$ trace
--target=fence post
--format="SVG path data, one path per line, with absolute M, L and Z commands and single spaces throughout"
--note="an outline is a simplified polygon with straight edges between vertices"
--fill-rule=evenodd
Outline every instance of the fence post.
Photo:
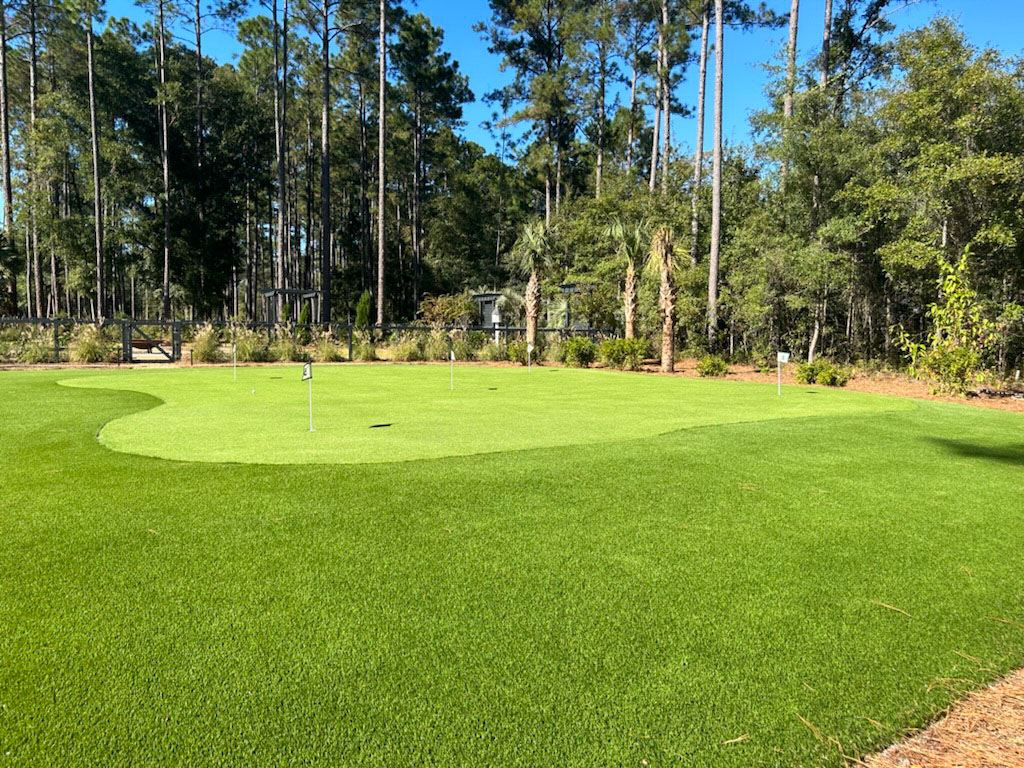
M 122 359 L 124 363 L 132 363 L 131 330 L 131 325 L 129 320 L 121 320 L 122 342 Z

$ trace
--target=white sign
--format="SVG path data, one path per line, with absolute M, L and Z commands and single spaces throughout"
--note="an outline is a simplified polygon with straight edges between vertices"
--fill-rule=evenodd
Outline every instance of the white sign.
M 779 364 L 785 364 L 789 362 L 790 358 L 790 352 L 781 352 L 781 351 L 777 353 L 777 360 Z
M 302 377 L 301 381 L 311 380 L 313 376 L 312 375 L 312 367 L 311 363 L 305 363 L 303 369 Z

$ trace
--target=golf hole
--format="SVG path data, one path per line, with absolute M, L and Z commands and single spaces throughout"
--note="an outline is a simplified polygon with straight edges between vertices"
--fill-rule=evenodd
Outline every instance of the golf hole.
M 380 424 L 375 424 L 370 426 L 369 428 L 373 429 L 378 428 L 383 428 L 392 426 L 392 423 L 378 423 Z

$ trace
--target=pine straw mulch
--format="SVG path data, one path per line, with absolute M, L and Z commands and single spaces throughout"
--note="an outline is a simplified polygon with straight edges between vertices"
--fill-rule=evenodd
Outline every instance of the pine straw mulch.
M 875 755 L 867 757 L 861 764 L 873 768 L 1010 768 L 1024 766 L 1024 670 L 1018 670 L 987 688 L 976 692 L 950 707 L 946 715 L 929 727 Z
M 1024 399 L 980 395 L 967 398 L 934 393 L 928 382 L 911 378 L 901 373 L 856 371 L 844 389 L 871 393 L 956 403 L 1001 410 L 1024 413 Z M 750 365 L 730 365 L 727 380 L 750 381 L 772 383 L 776 381 L 777 372 L 764 373 Z M 696 360 L 688 358 L 677 362 L 674 376 L 697 377 Z M 803 387 L 795 381 L 796 364 L 783 365 L 782 380 L 783 386 Z M 648 373 L 658 373 L 658 366 L 654 364 L 644 365 L 644 371 Z

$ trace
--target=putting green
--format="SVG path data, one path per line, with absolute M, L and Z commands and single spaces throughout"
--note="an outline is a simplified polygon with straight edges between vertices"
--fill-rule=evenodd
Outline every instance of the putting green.
M 310 463 L 376 463 L 594 443 L 647 437 L 688 428 L 752 421 L 874 413 L 915 408 L 913 401 L 846 391 L 791 387 L 777 397 L 775 385 L 653 376 L 598 370 L 464 366 L 455 369 L 455 391 L 450 390 L 448 366 L 439 365 L 350 365 L 314 366 L 313 401 L 315 431 L 309 432 L 307 384 L 301 381 L 301 365 L 239 368 L 235 382 L 231 368 L 175 369 L 138 369 L 62 381 L 66 386 L 139 391 L 161 400 L 153 408 L 111 420 L 99 432 L 99 440 L 112 450 L 174 460 L 287 464 Z

